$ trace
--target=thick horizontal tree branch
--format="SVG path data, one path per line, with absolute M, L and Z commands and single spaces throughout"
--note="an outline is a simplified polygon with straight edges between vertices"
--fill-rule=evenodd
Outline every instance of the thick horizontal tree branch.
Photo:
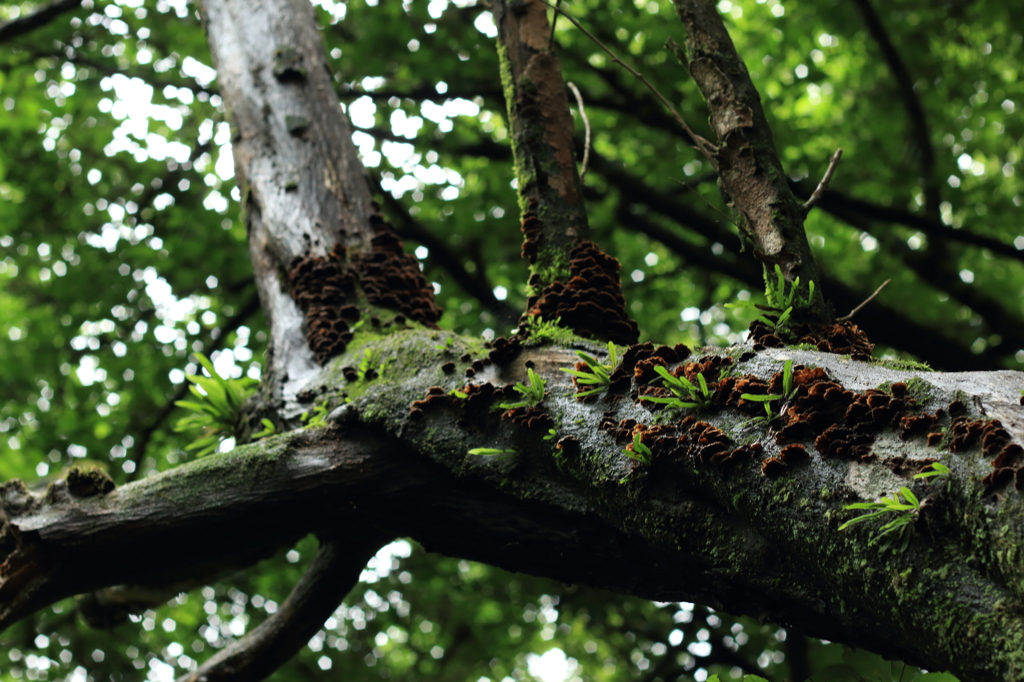
M 411 536 L 431 550 L 576 584 L 608 588 L 662 601 L 691 600 L 727 611 L 758 616 L 816 636 L 860 646 L 937 669 L 951 669 L 966 681 L 1002 680 L 1022 674 L 1015 656 L 1024 569 L 1013 559 L 1024 503 L 1012 487 L 987 493 L 982 477 L 993 470 L 988 452 L 927 447 L 922 436 L 901 439 L 896 431 L 878 432 L 864 461 L 826 454 L 801 437 L 810 459 L 765 477 L 762 459 L 779 454 L 771 430 L 736 425 L 748 417 L 724 405 L 693 415 L 727 430 L 731 448 L 758 441 L 764 453 L 726 466 L 703 460 L 696 435 L 673 454 L 652 441 L 654 464 L 635 464 L 621 453 L 625 442 L 614 435 L 624 418 L 653 429 L 656 415 L 623 393 L 620 400 L 578 404 L 563 369 L 577 360 L 570 348 L 533 348 L 506 364 L 485 366 L 474 382 L 499 388 L 523 379 L 527 361 L 546 381 L 547 395 L 536 414 L 558 415 L 572 409 L 576 421 L 561 420 L 556 451 L 538 429 L 447 394 L 466 380 L 440 368 L 472 347 L 457 337 L 449 350 L 437 351 L 430 332 L 399 332 L 376 346 L 391 376 L 362 385 L 363 396 L 335 412 L 326 426 L 289 433 L 188 464 L 96 497 L 72 497 L 60 481 L 44 498 L 10 482 L 2 488 L 2 504 L 18 546 L 0 571 L 0 628 L 64 596 L 123 583 L 158 585 L 254 561 L 310 532 L 324 533 L 357 527 L 382 537 Z M 1020 373 L 914 375 L 820 353 L 782 349 L 760 353 L 735 368 L 767 379 L 782 372 L 783 359 L 822 369 L 839 386 L 858 395 L 887 381 L 919 382 L 920 409 L 930 412 L 958 398 L 970 418 L 999 419 L 1012 442 L 1023 442 L 1024 418 L 1017 400 Z M 892 493 L 905 484 L 927 501 L 905 552 L 873 542 L 870 524 L 839 532 L 838 525 L 853 516 L 842 504 Z M 954 473 L 925 485 L 910 476 L 939 457 Z M 685 411 L 659 415 L 661 433 L 686 433 Z M 325 373 L 326 397 L 337 402 L 345 386 Z M 473 447 L 493 447 L 515 453 L 488 457 L 466 454 Z M 409 406 L 435 385 L 434 398 Z M 130 546 L 133 562 L 118 560 Z M 352 363 L 361 350 L 337 362 Z

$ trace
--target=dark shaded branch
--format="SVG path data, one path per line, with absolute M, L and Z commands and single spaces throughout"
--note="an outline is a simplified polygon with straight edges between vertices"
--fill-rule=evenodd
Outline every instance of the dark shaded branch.
M 56 0 L 30 14 L 0 24 L 0 43 L 8 41 L 48 24 L 62 14 L 77 9 L 81 4 L 83 0 Z
M 793 682 L 803 682 L 810 676 L 809 647 L 808 638 L 796 629 L 786 629 L 786 660 L 789 670 L 788 681 Z
M 162 92 L 166 87 L 183 88 L 191 91 L 195 94 L 204 93 L 208 95 L 218 94 L 218 90 L 200 86 L 193 78 L 183 78 L 179 81 L 170 81 L 157 77 L 152 70 L 136 70 L 124 69 L 117 67 L 115 62 L 109 65 L 99 61 L 78 55 L 77 51 L 69 56 L 63 52 L 55 53 L 42 53 L 37 56 L 55 58 L 94 69 L 100 73 L 109 76 L 120 74 L 130 78 L 138 78 L 154 88 L 155 92 Z
M 1001 368 L 1001 358 L 1007 354 L 976 355 L 966 346 L 907 317 L 905 313 L 876 302 L 858 312 L 857 324 L 866 330 L 873 341 L 914 355 L 934 367 L 954 371 Z M 622 224 L 662 243 L 686 263 L 734 278 L 756 291 L 763 287 L 763 278 L 759 268 L 747 259 L 740 258 L 733 238 L 721 242 L 734 258 L 729 259 L 716 255 L 706 246 L 697 245 L 664 226 L 622 207 L 617 216 Z M 825 275 L 823 284 L 828 288 L 831 303 L 839 310 L 851 310 L 860 304 L 869 296 L 869 292 L 854 289 L 844 282 Z M 657 211 L 669 219 L 677 221 L 672 205 L 662 200 Z M 893 320 L 900 320 L 899 324 L 893 324 Z
M 353 540 L 345 538 L 323 540 L 316 557 L 278 610 L 246 635 L 218 652 L 189 674 L 179 678 L 179 682 L 257 682 L 269 676 L 303 647 L 330 616 L 348 592 L 359 583 L 359 577 L 367 562 L 386 541 L 380 538 Z
M 382 195 L 387 209 L 395 224 L 396 230 L 401 238 L 416 241 L 429 249 L 429 259 L 449 273 L 454 281 L 468 294 L 478 300 L 483 307 L 493 314 L 508 328 L 515 327 L 521 313 L 505 301 L 499 301 L 494 295 L 492 287 L 480 269 L 475 273 L 470 273 L 463 264 L 463 259 L 451 249 L 449 245 L 437 236 L 428 228 L 409 214 L 407 207 L 390 193 L 385 191 Z
M 347 83 L 339 83 L 336 88 L 339 99 L 350 99 L 365 96 L 377 101 L 395 98 L 399 99 L 442 101 L 449 99 L 462 99 L 471 100 L 478 96 L 487 99 L 503 101 L 504 93 L 500 90 L 494 88 L 494 82 L 488 81 L 487 83 L 473 84 L 457 84 L 448 83 L 448 88 L 443 94 L 438 92 L 434 84 L 421 84 L 407 90 L 381 89 L 369 91 L 364 91 Z
M 713 164 L 717 163 L 714 146 L 707 140 L 693 131 L 671 103 L 645 76 L 625 62 L 614 52 L 573 17 L 555 5 L 551 5 L 557 12 L 568 19 L 576 28 L 582 32 L 607 54 L 613 61 L 623 67 L 647 89 L 663 106 L 669 110 L 678 125 L 693 142 L 695 147 Z
M 940 187 L 935 176 L 935 154 L 925 113 L 914 87 L 914 82 L 905 63 L 894 45 L 883 23 L 869 0 L 854 0 L 862 14 L 869 32 L 878 45 L 887 64 L 897 84 L 899 94 L 908 118 L 908 132 L 920 156 L 921 178 L 925 196 L 925 208 L 928 215 L 935 220 L 939 217 L 941 200 Z
M 925 216 L 919 215 L 900 209 L 873 203 L 847 195 L 833 189 L 823 196 L 818 204 L 820 208 L 846 222 L 851 212 L 858 212 L 866 218 L 899 224 L 920 231 L 931 239 L 939 239 L 988 249 L 997 255 L 1024 262 L 1024 249 L 1018 249 L 1012 244 L 962 228 L 957 229 Z M 794 192 L 801 198 L 810 197 L 810 191 L 804 183 L 791 182 Z
M 1007 355 L 1017 348 L 1024 347 L 1024 320 L 1016 313 L 997 299 L 987 294 L 982 290 L 962 280 L 955 264 L 949 261 L 945 242 L 939 252 L 929 250 L 913 251 L 903 239 L 854 211 L 834 207 L 829 210 L 849 224 L 875 236 L 888 251 L 897 257 L 921 280 L 937 290 L 945 293 L 959 303 L 969 308 L 982 318 L 990 333 L 999 334 L 1002 338 L 1002 345 L 1009 349 L 1001 354 Z

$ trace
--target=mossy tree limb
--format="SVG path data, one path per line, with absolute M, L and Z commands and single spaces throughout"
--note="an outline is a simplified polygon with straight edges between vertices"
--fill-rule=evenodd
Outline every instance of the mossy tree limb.
M 695 601 L 737 614 L 753 615 L 821 637 L 870 649 L 938 670 L 952 669 L 964 682 L 1017 679 L 1024 673 L 1020 623 L 1024 606 L 1024 571 L 1019 560 L 1024 506 L 1012 483 L 992 491 L 982 479 L 992 468 L 980 444 L 955 452 L 891 430 L 879 432 L 864 461 L 817 452 L 812 434 L 802 440 L 810 458 L 765 476 L 763 459 L 779 453 L 768 426 L 739 427 L 749 414 L 721 404 L 701 412 L 649 410 L 631 399 L 576 401 L 569 376 L 560 371 L 578 359 L 570 347 L 527 348 L 511 362 L 485 365 L 472 382 L 498 391 L 525 378 L 528 361 L 546 384 L 546 396 L 532 415 L 549 417 L 559 438 L 544 441 L 545 430 L 450 394 L 450 388 L 466 388 L 466 379 L 441 369 L 454 356 L 480 354 L 479 341 L 455 337 L 449 351 L 437 351 L 431 332 L 405 331 L 378 341 L 373 352 L 390 363 L 384 379 L 343 383 L 334 364 L 322 376 L 327 397 L 345 390 L 355 399 L 321 426 L 273 437 L 167 471 L 102 495 L 76 499 L 58 488 L 42 497 L 10 482 L 0 498 L 17 545 L 0 588 L 0 627 L 64 596 L 127 582 L 155 586 L 239 568 L 308 533 L 340 534 L 342 547 L 406 535 L 433 550 L 514 570 L 666 601 Z M 775 350 L 740 361 L 737 372 L 766 379 L 779 372 L 785 358 L 820 367 L 844 389 L 860 394 L 899 382 L 925 412 L 959 400 L 971 419 L 999 417 L 1014 443 L 1024 438 L 1018 395 L 1020 373 L 949 374 L 902 372 L 818 352 Z M 761 442 L 764 453 L 725 465 L 703 460 L 697 438 L 679 453 L 651 442 L 653 464 L 636 464 L 621 452 L 626 443 L 613 432 L 627 418 L 649 429 L 687 429 L 686 415 L 709 423 L 729 436 L 731 449 Z M 925 503 L 906 550 L 875 541 L 871 523 L 838 531 L 854 514 L 843 505 L 892 493 L 902 485 L 911 486 Z M 912 471 L 937 457 L 953 470 L 949 477 L 914 481 Z M 477 446 L 515 452 L 491 457 L 467 454 Z M 337 360 L 338 365 L 355 361 L 361 349 Z M 134 561 L 120 560 L 129 547 Z
M 735 48 L 714 0 L 672 0 L 687 33 L 682 50 L 674 45 L 673 51 L 684 63 L 708 104 L 711 126 L 717 135 L 718 147 L 711 160 L 719 173 L 719 185 L 724 197 L 739 212 L 741 229 L 752 244 L 756 255 L 765 265 L 769 281 L 775 265 L 779 265 L 790 283 L 799 276 L 803 285 L 812 280 L 820 284 L 820 277 L 804 229 L 805 208 L 789 188 L 759 96 L 746 67 Z M 794 315 L 807 321 L 832 322 L 833 316 L 825 303 L 819 286 L 812 300 L 794 311 Z
M 524 248 L 524 253 L 530 259 L 532 272 L 540 276 L 532 283 L 536 290 L 558 279 L 568 280 L 569 252 L 577 242 L 588 238 L 589 230 L 572 140 L 573 122 L 560 65 L 551 40 L 551 28 L 547 16 L 548 5 L 542 0 L 497 0 L 492 7 L 498 30 L 498 48 L 502 81 L 509 112 L 509 121 L 521 212 L 525 222 L 531 216 L 537 230 L 535 251 Z

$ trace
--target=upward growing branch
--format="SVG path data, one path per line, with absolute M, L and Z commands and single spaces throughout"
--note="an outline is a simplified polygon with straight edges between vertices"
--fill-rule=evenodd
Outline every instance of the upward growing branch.
M 550 40 L 551 30 L 546 14 L 547 4 L 541 0 L 513 2 L 497 0 L 493 7 L 498 29 L 498 46 L 503 86 L 508 107 L 520 207 L 525 221 L 529 214 L 535 218 L 531 227 L 537 231 L 534 239 L 529 238 L 523 254 L 530 259 L 533 271 L 540 275 L 539 285 L 543 286 L 567 275 L 568 253 L 578 241 L 588 237 L 588 227 L 572 140 L 573 122 L 559 62 Z
M 757 92 L 712 0 L 673 0 L 678 14 L 686 29 L 685 50 L 672 49 L 682 60 L 708 103 L 711 124 L 717 136 L 718 146 L 712 161 L 718 169 L 720 187 L 725 199 L 739 211 L 743 233 L 753 245 L 756 255 L 770 271 L 780 265 L 787 280 L 821 281 L 803 227 L 806 210 L 790 190 Z M 813 298 L 802 310 L 793 311 L 808 321 L 829 322 L 833 318 L 818 289 Z

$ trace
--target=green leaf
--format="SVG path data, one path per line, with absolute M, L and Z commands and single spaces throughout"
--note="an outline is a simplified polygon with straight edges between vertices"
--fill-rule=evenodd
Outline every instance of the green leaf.
M 848 665 L 836 664 L 825 668 L 814 673 L 813 677 L 809 678 L 808 682 L 865 682 L 864 678 L 852 667 Z
M 843 661 L 857 672 L 865 682 L 892 682 L 891 664 L 876 654 L 862 650 L 845 648 L 843 655 Z
M 766 402 L 781 399 L 783 396 L 775 394 L 762 395 L 742 393 L 740 398 L 753 402 Z
M 483 456 L 491 456 L 500 455 L 515 454 L 516 450 L 511 449 L 481 448 L 475 448 L 468 450 L 468 455 Z

